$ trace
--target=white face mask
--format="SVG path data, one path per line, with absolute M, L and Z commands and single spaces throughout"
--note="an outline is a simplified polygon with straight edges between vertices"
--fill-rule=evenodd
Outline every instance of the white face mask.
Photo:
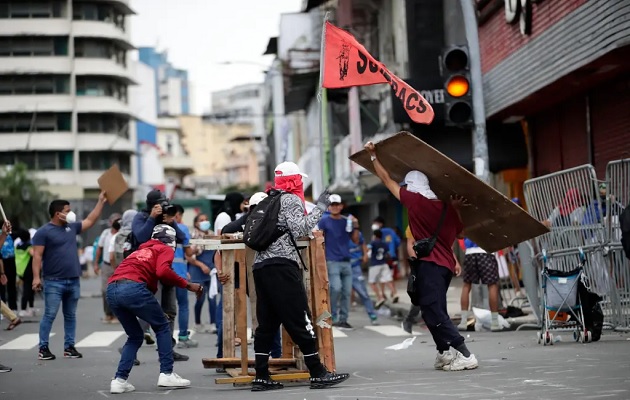
M 69 211 L 65 216 L 65 222 L 68 223 L 72 223 L 76 222 L 76 215 L 73 211 Z
M 200 230 L 204 231 L 208 231 L 210 228 L 210 222 L 208 221 L 201 221 L 199 224 L 199 226 Z
M 379 224 L 372 224 L 371 228 L 373 232 L 374 231 L 375 231 L 381 228 Z

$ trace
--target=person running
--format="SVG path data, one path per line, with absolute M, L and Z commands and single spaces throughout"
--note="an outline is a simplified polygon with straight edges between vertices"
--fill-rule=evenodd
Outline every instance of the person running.
M 190 283 L 176 274 L 172 268 L 176 243 L 176 233 L 174 228 L 165 224 L 160 224 L 154 227 L 150 240 L 141 245 L 139 249 L 127 257 L 116 269 L 108 283 L 106 295 L 110 307 L 122 325 L 128 337 L 121 353 L 121 358 L 115 376 L 110 385 L 110 392 L 116 394 L 134 391 L 135 387 L 127 381 L 138 352 L 144 340 L 144 331 L 137 318 L 149 323 L 156 334 L 160 368 L 157 386 L 174 388 L 190 386 L 190 381 L 181 377 L 172 370 L 174 363 L 170 323 L 155 296 L 158 288 L 158 281 L 170 286 L 187 289 L 200 297 L 203 293 L 203 287 L 195 283 Z
M 386 301 L 385 292 L 385 284 L 389 287 L 393 300 L 398 298 L 396 288 L 393 281 L 392 272 L 387 262 L 390 257 L 388 250 L 390 248 L 389 244 L 383 241 L 383 233 L 379 228 L 373 232 L 373 239 L 370 245 L 371 251 L 370 264 L 368 276 L 368 281 L 377 296 L 376 308 L 380 308 Z
M 412 170 L 405 177 L 405 187 L 401 187 L 390 175 L 378 159 L 375 146 L 371 141 L 364 145 L 369 154 L 377 176 L 389 190 L 408 210 L 412 236 L 418 240 L 436 235 L 435 245 L 427 254 L 423 254 L 412 266 L 416 275 L 414 300 L 421 308 L 422 316 L 436 344 L 437 352 L 434 368 L 449 371 L 458 371 L 477 368 L 478 362 L 474 354 L 470 352 L 447 312 L 447 291 L 453 276 L 459 273 L 452 248 L 457 236 L 461 235 L 463 227 L 459 209 L 467 205 L 467 201 L 460 197 L 453 197 L 450 203 L 440 201 L 430 187 L 428 177 L 420 171 Z M 436 231 L 442 219 L 444 224 Z M 451 347 L 455 350 L 455 355 L 450 351 Z
M 43 360 L 53 360 L 57 357 L 49 350 L 50 331 L 59 309 L 63 304 L 64 328 L 64 358 L 83 358 L 82 354 L 75 349 L 76 325 L 76 311 L 80 294 L 80 278 L 82 274 L 77 249 L 77 235 L 93 227 L 99 219 L 106 201 L 105 192 L 101 192 L 95 207 L 83 221 L 77 222 L 76 214 L 71 210 L 70 203 L 65 200 L 53 200 L 49 207 L 50 222 L 38 229 L 33 239 L 33 279 L 32 288 L 36 291 L 42 290 L 42 280 L 39 274 L 43 275 L 44 307 L 44 314 L 41 319 L 39 333 L 39 346 L 38 359 Z

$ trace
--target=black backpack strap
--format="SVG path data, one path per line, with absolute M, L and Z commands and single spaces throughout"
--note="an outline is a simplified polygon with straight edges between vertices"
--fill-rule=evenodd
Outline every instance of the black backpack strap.
M 432 236 L 432 240 L 436 240 L 438 235 L 441 230 L 442 226 L 446 216 L 447 210 L 447 204 L 444 200 L 443 203 L 443 207 L 439 222 L 436 231 Z
M 294 247 L 297 253 L 300 260 L 305 271 L 308 271 L 308 269 L 302 257 L 296 241 L 290 229 L 287 229 L 287 232 L 289 236 L 290 240 Z

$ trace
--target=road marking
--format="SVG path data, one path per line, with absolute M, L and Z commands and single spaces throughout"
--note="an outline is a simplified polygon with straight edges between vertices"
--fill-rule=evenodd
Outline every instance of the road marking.
M 0 350 L 29 350 L 35 348 L 39 343 L 39 334 L 23 334 L 17 338 L 1 346 L 0 345 Z M 50 333 L 50 338 L 56 334 L 54 333 Z
M 391 337 L 410 336 L 410 334 L 403 330 L 400 326 L 392 325 L 382 325 L 380 326 L 365 326 L 365 329 L 371 330 L 385 336 Z M 413 332 L 412 336 L 418 336 L 422 334 L 418 332 Z
M 340 338 L 347 337 L 348 335 L 339 329 L 334 327 L 332 328 L 333 338 Z
M 81 348 L 106 347 L 110 346 L 112 343 L 125 334 L 125 331 L 97 331 L 92 333 L 76 344 L 76 347 Z

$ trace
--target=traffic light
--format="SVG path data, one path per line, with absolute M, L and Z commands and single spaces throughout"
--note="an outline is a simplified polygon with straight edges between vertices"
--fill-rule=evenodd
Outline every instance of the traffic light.
M 444 83 L 445 95 L 445 123 L 449 125 L 464 126 L 472 124 L 473 120 L 472 100 L 470 82 L 470 63 L 468 50 L 466 46 L 449 46 L 443 50 L 441 58 L 441 70 Z

